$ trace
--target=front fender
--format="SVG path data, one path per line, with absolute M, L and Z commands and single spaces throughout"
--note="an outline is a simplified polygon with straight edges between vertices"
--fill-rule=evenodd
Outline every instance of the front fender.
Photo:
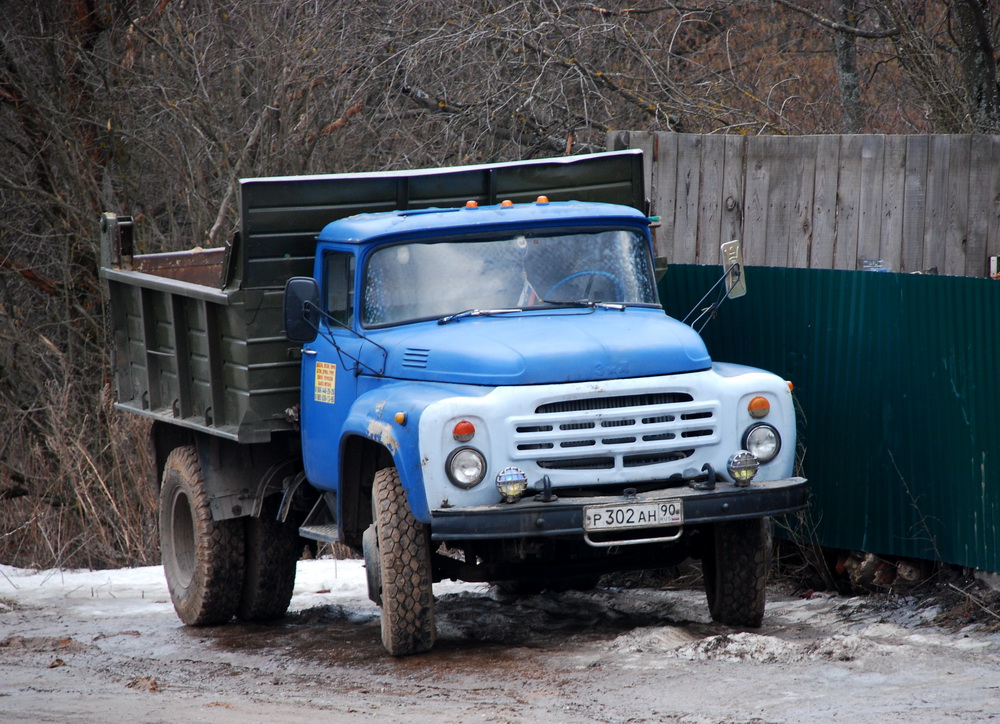
M 397 469 L 411 510 L 418 521 L 429 524 L 431 519 L 423 477 L 423 461 L 420 456 L 419 435 L 420 417 L 427 406 L 442 399 L 457 396 L 483 396 L 493 388 L 403 381 L 390 381 L 363 393 L 355 401 L 345 422 L 343 433 L 345 437 L 356 435 L 370 439 L 385 448 L 391 456 Z

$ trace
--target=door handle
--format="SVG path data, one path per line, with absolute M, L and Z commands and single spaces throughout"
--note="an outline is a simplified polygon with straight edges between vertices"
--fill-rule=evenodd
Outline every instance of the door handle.
M 317 354 L 317 350 L 309 348 L 302 348 L 302 351 L 301 349 L 303 355 L 308 355 L 313 356 Z

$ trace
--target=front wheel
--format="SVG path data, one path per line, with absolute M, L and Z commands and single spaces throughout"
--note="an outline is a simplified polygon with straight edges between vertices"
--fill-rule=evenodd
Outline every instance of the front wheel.
M 714 540 L 708 541 L 708 549 L 702 558 L 706 592 L 712 619 L 725 625 L 754 628 L 760 627 L 763 620 L 766 598 L 766 584 L 770 561 L 770 537 L 766 519 L 749 519 L 714 524 Z
M 388 652 L 395 656 L 414 654 L 430 650 L 434 645 L 436 634 L 434 614 L 433 584 L 429 534 L 426 527 L 415 519 L 408 505 L 396 468 L 390 467 L 376 473 L 373 486 L 375 522 L 375 536 L 379 562 L 378 581 L 373 584 L 380 588 L 382 641 Z
M 178 617 L 187 625 L 212 625 L 226 622 L 233 616 L 240 601 L 244 575 L 244 529 L 242 520 L 213 521 L 196 448 L 190 445 L 174 448 L 166 461 L 160 493 L 159 516 L 162 560 L 170 594 Z

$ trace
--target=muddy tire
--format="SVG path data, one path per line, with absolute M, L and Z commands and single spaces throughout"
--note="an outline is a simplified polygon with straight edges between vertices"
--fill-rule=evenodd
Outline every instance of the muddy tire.
M 760 627 L 763 619 L 766 599 L 766 584 L 770 563 L 770 537 L 766 519 L 751 519 L 720 523 L 714 525 L 714 539 L 703 557 L 703 568 L 707 598 L 712 618 L 716 622 L 731 626 L 755 628 Z
M 380 470 L 374 477 L 375 520 L 381 584 L 381 629 L 383 645 L 391 655 L 400 656 L 428 651 L 433 647 L 436 636 L 429 534 L 427 528 L 415 519 L 407 503 L 397 470 L 393 467 Z
M 294 525 L 276 519 L 281 496 L 271 496 L 264 501 L 260 517 L 245 518 L 245 573 L 241 599 L 236 611 L 236 616 L 243 621 L 265 621 L 277 619 L 285 615 L 293 593 L 297 562 L 300 552 L 298 531 Z
M 173 450 L 166 461 L 160 493 L 159 518 L 162 560 L 171 597 L 177 616 L 186 624 L 195 626 L 225 623 L 232 617 L 240 600 L 244 575 L 244 521 L 240 519 L 213 522 L 197 453 L 195 446 L 182 446 Z

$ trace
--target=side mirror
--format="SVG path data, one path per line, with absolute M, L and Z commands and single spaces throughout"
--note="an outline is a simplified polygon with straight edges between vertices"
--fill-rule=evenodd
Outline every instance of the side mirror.
M 721 257 L 726 280 L 727 298 L 734 299 L 744 296 L 747 290 L 741 245 L 738 240 L 721 243 Z
M 286 283 L 284 297 L 284 324 L 286 338 L 292 342 L 304 344 L 314 341 L 318 333 L 319 309 L 320 295 L 319 286 L 316 280 L 310 277 L 292 277 Z

